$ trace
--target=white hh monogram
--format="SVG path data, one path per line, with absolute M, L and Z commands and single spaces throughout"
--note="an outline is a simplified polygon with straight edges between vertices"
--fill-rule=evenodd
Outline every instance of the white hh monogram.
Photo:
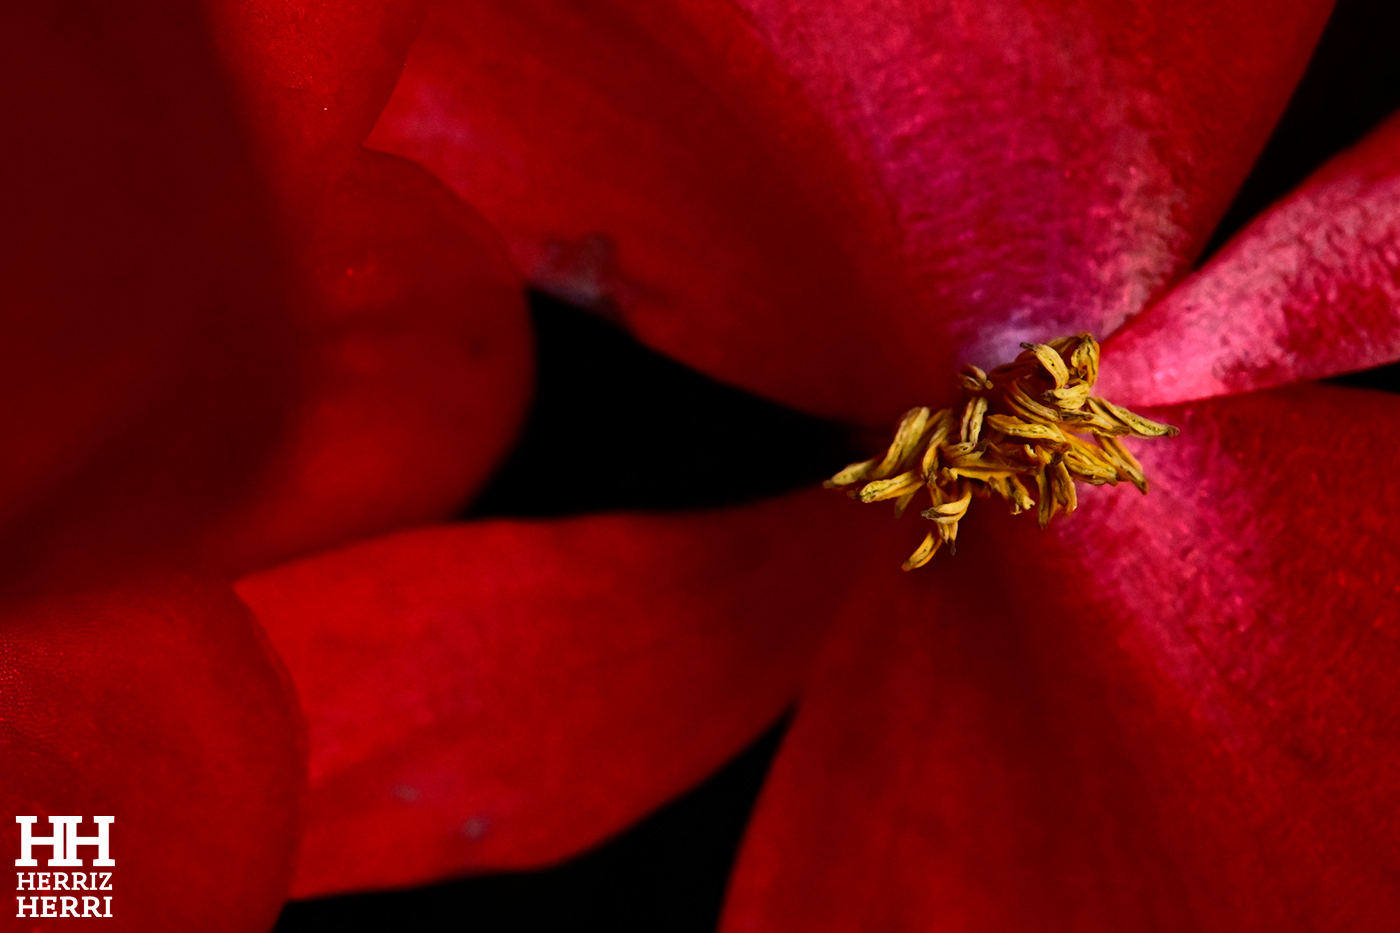
M 35 866 L 39 863 L 33 856 L 33 846 L 46 846 L 52 848 L 52 857 L 47 862 L 48 866 L 81 867 L 86 863 L 78 856 L 79 847 L 96 847 L 98 856 L 91 861 L 92 867 L 113 867 L 115 862 L 110 856 L 110 827 L 114 820 L 114 816 L 94 816 L 91 821 L 97 825 L 97 834 L 92 836 L 78 836 L 78 827 L 84 818 L 80 816 L 48 816 L 53 835 L 39 837 L 33 836 L 33 826 L 37 820 L 36 816 L 17 815 L 15 819 L 21 828 L 21 857 L 15 860 L 15 865 L 21 867 Z

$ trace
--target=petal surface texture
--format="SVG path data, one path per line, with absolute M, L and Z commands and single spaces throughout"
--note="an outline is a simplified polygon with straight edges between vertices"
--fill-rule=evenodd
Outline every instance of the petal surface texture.
M 427 165 L 502 230 L 526 273 L 542 286 L 614 311 L 645 341 L 711 375 L 816 413 L 885 424 L 915 400 L 945 391 L 939 376 L 966 361 L 991 363 L 1022 340 L 1087 330 L 1103 335 L 1149 304 L 1189 267 L 1279 115 L 1327 15 L 1329 2 L 1071 2 L 1031 5 L 1015 2 L 717 2 L 576 4 L 534 0 L 510 5 L 446 3 L 431 13 L 372 142 Z
M 1388 929 L 1400 905 L 1394 880 L 1400 868 L 1394 791 L 1400 774 L 1400 535 L 1394 522 L 1400 494 L 1385 474 L 1397 443 L 1395 396 L 1314 385 L 1160 410 L 1183 431 L 1173 443 L 1137 445 L 1155 487 L 1145 499 L 1130 490 L 1087 489 L 1077 513 L 1043 534 L 1023 517 L 994 514 L 965 530 L 957 558 L 933 562 L 933 573 L 871 579 L 865 612 L 840 626 L 778 756 L 742 852 L 723 927 L 725 931 L 948 930 L 1378 931 Z
M 1105 348 L 1114 364 L 1105 368 L 1104 394 L 1131 404 L 1164 404 L 1242 392 L 1374 367 L 1400 361 L 1400 117 L 1393 117 L 1353 148 L 1337 157 L 1233 239 L 1207 266 L 1112 338 Z
M 422 168 L 399 158 L 362 149 L 355 164 L 323 206 L 305 265 L 308 287 L 295 309 L 305 335 L 302 396 L 294 431 L 259 491 L 256 503 L 210 534 L 220 566 L 246 569 L 412 524 L 439 520 L 460 508 L 485 480 L 514 437 L 529 398 L 533 372 L 531 335 L 520 280 L 494 231 Z
M 133 3 L 10 4 L 0 11 L 0 77 L 9 145 L 0 150 L 0 214 L 9 234 L 0 261 L 5 296 L 0 305 L 0 550 L 9 570 L 64 538 L 61 562 L 77 559 L 76 552 L 137 553 L 170 539 L 224 505 L 260 465 L 277 436 L 287 385 L 284 282 L 271 245 L 269 212 L 220 86 L 215 59 L 197 12 L 176 0 Z
M 294 698 L 254 620 L 223 583 L 176 578 L 129 582 L 116 589 L 80 590 L 6 606 L 0 634 L 0 790 L 9 839 L 19 838 L 15 815 L 37 815 L 33 836 L 52 836 L 48 816 L 81 814 L 80 837 L 98 834 L 92 816 L 114 816 L 108 831 L 110 867 L 97 866 L 98 848 L 78 847 L 83 868 L 51 868 L 49 847 L 32 849 L 37 867 L 14 867 L 15 872 L 47 872 L 50 890 L 39 895 L 57 897 L 53 872 L 111 872 L 111 917 L 101 927 L 134 933 L 265 933 L 278 915 L 290 881 L 298 833 L 297 812 L 305 775 Z M 60 928 L 63 924 L 35 920 L 32 929 Z
M 602 840 L 701 780 L 769 725 L 792 699 L 811 652 L 848 580 L 820 528 L 846 528 L 844 499 L 808 493 L 723 513 L 592 517 L 542 522 L 498 521 L 405 533 L 249 576 L 236 587 L 265 623 L 295 681 L 310 727 L 312 790 L 295 896 L 417 883 L 468 871 L 547 865 Z
M 312 207 L 332 187 L 350 165 L 397 81 L 408 47 L 422 22 L 426 0 L 234 0 L 202 0 L 228 71 L 234 81 L 247 123 L 255 135 L 265 168 L 272 174 L 280 193 L 296 208 Z

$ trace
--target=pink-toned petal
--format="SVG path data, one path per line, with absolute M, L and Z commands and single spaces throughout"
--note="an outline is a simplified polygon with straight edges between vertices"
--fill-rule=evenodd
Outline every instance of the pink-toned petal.
M 422 168 L 398 158 L 365 150 L 322 209 L 308 260 L 310 288 L 297 308 L 307 337 L 298 423 L 251 506 L 211 533 L 210 544 L 221 565 L 244 570 L 400 527 L 442 519 L 461 507 L 485 480 L 514 437 L 531 392 L 533 362 L 530 330 L 519 278 L 493 230 Z
M 1380 931 L 1400 912 L 1395 788 L 1400 779 L 1400 536 L 1400 491 L 1388 478 L 1400 431 L 1400 400 L 1388 395 L 1314 387 L 1219 400 L 1161 413 L 1184 428 L 1176 442 L 1137 445 L 1156 487 L 1145 499 L 1130 490 L 1085 489 L 1079 512 L 1043 534 L 1024 516 L 993 515 L 967 524 L 956 559 L 936 560 L 929 574 L 901 576 L 892 567 L 869 581 L 868 611 L 847 621 L 829 648 L 777 761 L 741 857 L 724 928 L 729 931 L 948 930 Z
M 295 208 L 312 208 L 348 169 L 399 77 L 407 50 L 421 24 L 428 0 L 204 0 L 203 4 L 263 163 L 281 194 Z
M 1256 155 L 1301 71 L 1330 7 L 1328 0 L 1197 2 L 1027 4 L 986 0 L 792 3 L 782 0 L 656 4 L 619 0 L 588 7 L 536 0 L 506 5 L 446 3 L 431 14 L 373 138 L 375 145 L 422 161 L 503 230 L 517 259 L 539 284 L 613 309 L 644 341 L 714 376 L 818 413 L 885 424 L 915 399 L 941 395 L 962 359 L 993 364 L 1022 339 L 1079 331 L 1109 332 L 1157 297 L 1188 267 Z
M 218 508 L 259 468 L 279 428 L 286 392 L 284 285 L 272 248 L 266 201 L 249 166 L 197 11 L 177 0 L 138 3 L 7 4 L 0 14 L 0 87 L 4 87 L 7 144 L 0 148 L 0 212 L 7 234 L 0 256 L 0 399 L 0 559 L 11 572 L 19 561 L 138 554 L 179 535 Z
M 282 908 L 294 865 L 304 765 L 294 699 L 285 678 L 251 616 L 223 583 L 168 576 L 74 590 L 5 605 L 0 625 L 0 803 L 6 822 L 6 870 L 19 856 L 17 815 L 37 816 L 32 836 L 52 836 L 48 816 L 81 815 L 80 836 L 97 836 L 96 816 L 115 817 L 107 832 L 112 866 L 97 865 L 100 849 L 81 846 L 72 854 L 83 866 L 52 868 L 50 847 L 31 848 L 36 867 L 15 866 L 21 911 L 30 897 L 50 898 L 51 916 L 62 911 L 65 894 L 81 912 L 83 896 L 96 896 L 104 919 L 92 927 L 132 933 L 265 933 Z M 26 920 L 4 929 L 62 929 L 67 923 Z M 91 894 L 77 889 L 77 875 Z
M 825 621 L 844 596 L 846 556 L 840 541 L 854 511 L 840 497 L 808 494 L 712 514 L 606 516 L 532 522 L 501 521 L 404 533 L 247 577 L 236 588 L 263 621 L 293 675 L 310 727 L 312 787 L 307 830 L 293 891 L 297 896 L 422 882 L 466 871 L 537 866 L 566 857 L 612 834 L 704 777 L 771 723 L 791 700 Z
M 1190 264 L 1243 178 L 1300 76 L 1332 5 L 1328 0 L 1192 2 L 1149 0 L 1128 6 L 1108 0 L 1087 0 L 1049 5 L 973 0 L 794 4 L 788 0 L 740 0 L 787 71 L 795 76 L 892 204 L 921 298 L 973 361 L 996 359 L 1018 340 L 1086 329 L 1103 334 L 1142 309 Z
M 1266 388 L 1295 381 L 1317 379 L 1400 360 L 1400 117 L 1393 117 L 1355 147 L 1334 159 L 1230 242 L 1206 267 L 1113 337 L 1105 348 L 1113 364 L 1104 369 L 1105 392 L 1132 404 L 1164 404 Z

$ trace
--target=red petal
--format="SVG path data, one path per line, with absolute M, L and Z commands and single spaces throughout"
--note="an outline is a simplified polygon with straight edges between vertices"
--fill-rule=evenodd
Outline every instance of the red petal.
M 112 867 L 96 866 L 97 848 L 78 847 L 83 868 L 51 869 L 49 848 L 32 849 L 37 868 L 15 867 L 21 883 L 30 872 L 49 872 L 48 891 L 17 890 L 21 909 L 29 897 L 63 897 L 52 889 L 58 871 L 69 883 L 77 872 L 110 872 L 110 886 L 86 896 L 111 897 L 109 929 L 137 933 L 264 933 L 277 917 L 291 876 L 297 837 L 296 813 L 305 775 L 292 696 L 256 624 L 223 584 L 169 578 L 40 599 L 6 607 L 0 630 L 0 806 L 9 822 L 17 815 L 37 815 L 33 836 L 52 836 L 49 815 L 82 815 L 81 836 L 97 835 L 93 816 L 114 816 L 108 834 Z M 5 838 L 18 841 L 19 831 L 11 822 Z
M 285 391 L 283 285 L 271 254 L 262 194 L 248 166 L 198 16 L 185 2 L 138 3 L 8 4 L 0 14 L 0 86 L 6 87 L 6 135 L 13 143 L 0 150 L 7 243 L 0 260 L 6 298 L 0 306 L 0 523 L 5 563 L 34 558 L 42 546 L 34 538 L 68 536 L 60 562 L 76 559 L 75 550 L 131 555 L 207 516 L 260 465 L 275 434 Z
M 1088 329 L 1104 334 L 1138 311 L 1188 267 L 1277 118 L 1331 6 L 1324 0 L 1298 0 L 1283 7 L 1259 2 L 1036 5 L 980 0 L 794 4 L 777 2 L 651 4 L 619 0 L 581 12 L 568 4 L 537 1 L 510 5 L 447 4 L 432 13 L 372 140 L 427 165 L 504 231 L 521 266 L 545 286 L 614 307 L 644 340 L 710 374 L 812 411 L 885 423 L 916 398 L 939 395 L 962 358 L 994 363 L 1020 340 Z
M 843 558 L 823 531 L 840 533 L 853 511 L 840 497 L 809 494 L 721 514 L 576 518 L 550 522 L 495 522 L 406 533 L 255 575 L 238 583 L 286 660 L 309 718 L 313 798 L 294 894 L 304 896 L 363 887 L 412 884 L 470 870 L 538 866 L 566 857 L 614 833 L 705 776 L 773 721 L 792 698 L 810 649 L 844 587 Z
M 256 137 L 263 160 L 284 196 L 309 207 L 326 194 L 350 165 L 398 79 L 408 47 L 420 26 L 428 0 L 203 0 L 227 66 L 235 80 L 248 125 Z
M 1113 338 L 1107 348 L 1114 365 L 1105 368 L 1104 392 L 1129 404 L 1161 404 L 1261 389 L 1400 361 L 1400 146 L 1400 116 L 1388 121 L 1353 149 L 1336 158 L 1228 244 L 1209 265 Z
M 245 569 L 400 527 L 440 519 L 457 509 L 478 489 L 514 437 L 532 388 L 532 342 L 519 279 L 493 231 L 421 167 L 366 149 L 323 210 L 310 261 L 313 293 L 298 307 L 309 335 L 299 427 L 260 491 L 258 504 L 211 535 L 222 564 Z
M 742 855 L 725 928 L 732 931 L 915 930 L 1381 930 L 1400 910 L 1394 793 L 1400 774 L 1400 558 L 1400 491 L 1386 478 L 1400 435 L 1400 405 L 1393 396 L 1318 387 L 1217 401 L 1166 413 L 1184 429 L 1178 441 L 1137 445 L 1158 487 L 1145 499 L 1130 491 L 1085 490 L 1080 512 L 1043 535 L 1027 519 L 994 514 L 967 529 L 958 555 L 920 576 L 886 572 L 869 583 L 869 612 L 851 620 L 831 648 L 777 761 Z
M 652 344 L 712 374 L 799 404 L 848 415 L 873 407 L 882 413 L 908 401 L 890 402 L 877 376 L 885 341 L 867 328 L 873 296 L 893 294 L 883 283 L 899 278 L 889 241 L 881 206 L 868 202 L 830 136 L 783 77 L 736 11 L 716 4 L 703 11 L 674 5 L 592 4 L 587 10 L 545 1 L 507 4 L 444 4 L 432 13 L 371 142 L 424 163 L 502 230 L 519 264 L 544 289 L 615 314 Z M 901 372 L 919 373 L 918 357 L 906 351 Z

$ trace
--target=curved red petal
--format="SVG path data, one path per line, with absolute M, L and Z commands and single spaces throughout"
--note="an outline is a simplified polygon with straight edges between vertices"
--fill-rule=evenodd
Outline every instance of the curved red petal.
M 822 532 L 840 532 L 849 502 L 806 494 L 724 513 L 587 517 L 545 522 L 492 522 L 406 533 L 250 576 L 237 590 L 260 616 L 291 671 L 310 724 L 312 796 L 295 891 L 298 896 L 422 882 L 465 871 L 536 866 L 564 858 L 611 835 L 708 774 L 772 722 L 792 699 L 812 646 L 845 586 L 844 559 Z
M 323 207 L 308 262 L 311 290 L 298 307 L 307 336 L 297 428 L 258 491 L 258 500 L 208 536 L 220 565 L 244 570 L 404 526 L 438 520 L 459 509 L 482 484 L 514 438 L 531 392 L 533 363 L 530 328 L 519 278 L 493 230 L 418 165 L 366 149 Z
M 0 550 L 8 567 L 47 551 L 57 564 L 78 559 L 78 553 L 135 554 L 180 534 L 224 504 L 261 464 L 276 435 L 286 392 L 284 282 L 271 249 L 265 199 L 248 164 L 197 11 L 176 0 L 117 6 L 101 3 L 7 5 L 0 16 L 0 85 L 6 89 L 7 146 L 0 148 L 4 224 L 11 232 L 0 258 L 6 298 L 0 305 L 0 448 Z
M 539 287 L 619 318 L 646 341 L 718 377 L 804 407 L 851 417 L 873 408 L 883 418 L 908 400 L 891 401 L 877 376 L 890 348 L 886 336 L 869 327 L 873 308 L 897 305 L 899 271 L 882 204 L 860 187 L 830 133 L 779 71 L 738 10 L 719 4 L 592 3 L 587 10 L 551 0 L 508 4 L 445 3 L 433 11 L 413 49 L 402 80 L 372 136 L 373 145 L 414 158 L 435 172 L 502 230 L 520 266 Z M 906 349 L 897 372 L 919 375 L 918 356 Z
M 408 48 L 422 22 L 427 0 L 202 0 L 228 70 L 235 81 L 246 121 L 281 195 L 299 207 L 311 207 L 333 187 L 350 165 L 397 81 Z
M 427 165 L 503 230 L 521 266 L 540 284 L 613 309 L 646 342 L 714 376 L 818 413 L 885 423 L 915 399 L 945 392 L 944 378 L 965 360 L 994 363 L 1020 340 L 1088 329 L 1103 334 L 1142 309 L 1184 271 L 1224 209 L 1287 99 L 1331 6 L 1326 0 L 1213 4 L 1083 2 L 1038 6 L 980 0 L 792 4 L 783 0 L 649 4 L 617 0 L 581 11 L 567 4 L 538 0 L 489 9 L 449 3 L 432 13 L 372 140 Z
M 1295 381 L 1315 379 L 1400 361 L 1400 146 L 1400 117 L 1393 117 L 1354 148 L 1337 157 L 1230 242 L 1205 268 L 1120 332 L 1105 347 L 1114 364 L 1104 370 L 1104 392 L 1129 404 L 1165 404 L 1272 387 Z
M 1158 487 L 1145 499 L 1130 491 L 1086 490 L 1078 513 L 1042 535 L 1024 518 L 993 514 L 966 528 L 958 555 L 919 577 L 888 570 L 867 586 L 870 612 L 851 618 L 830 648 L 780 754 L 741 856 L 725 930 L 918 930 L 1381 930 L 1397 913 L 1394 788 L 1400 775 L 1400 586 L 1399 490 L 1388 479 L 1400 407 L 1395 396 L 1316 387 L 1219 400 L 1165 413 L 1184 429 L 1176 442 L 1137 445 Z
M 33 916 L 53 916 L 69 902 L 81 912 L 85 896 L 96 896 L 107 929 L 140 933 L 264 933 L 282 906 L 293 869 L 304 768 L 294 698 L 254 620 L 224 584 L 173 578 L 138 581 L 6 605 L 0 632 L 0 804 L 7 820 L 36 815 L 32 836 L 53 836 L 48 816 L 81 815 L 80 836 L 97 836 L 93 816 L 115 817 L 107 831 L 111 866 L 99 866 L 100 849 L 78 846 L 81 867 L 51 867 L 51 848 L 31 848 L 35 867 L 16 866 L 20 912 L 31 897 L 49 899 L 49 913 L 40 900 Z M 11 822 L 5 838 L 19 840 L 19 828 Z

